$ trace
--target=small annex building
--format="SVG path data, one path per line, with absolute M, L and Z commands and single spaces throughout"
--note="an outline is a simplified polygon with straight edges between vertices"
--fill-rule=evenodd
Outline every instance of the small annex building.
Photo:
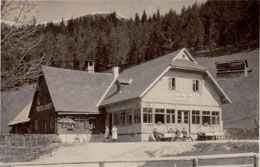
M 106 125 L 110 128 L 115 124 L 118 128 L 119 141 L 148 141 L 153 140 L 153 128 L 165 134 L 170 129 L 181 129 L 185 128 L 195 139 L 198 133 L 208 133 L 223 134 L 223 126 L 221 105 L 232 102 L 207 70 L 197 63 L 185 48 L 133 67 L 126 69 L 119 74 L 119 67 L 114 67 L 111 73 L 94 73 L 94 62 L 88 62 L 88 71 L 82 71 L 70 70 L 44 66 L 42 69 L 43 74 L 39 79 L 38 86 L 33 99 L 29 115 L 30 129 L 30 133 L 54 133 L 62 137 L 70 135 L 71 140 L 77 137 L 87 140 L 103 135 Z

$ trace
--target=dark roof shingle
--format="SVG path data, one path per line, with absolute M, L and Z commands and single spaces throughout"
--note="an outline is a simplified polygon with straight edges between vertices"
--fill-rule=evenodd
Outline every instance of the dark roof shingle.
M 56 111 L 76 112 L 99 113 L 97 106 L 97 104 L 113 80 L 113 75 L 108 73 L 89 73 L 85 71 L 80 71 L 64 69 L 45 66 L 42 69 L 54 106 Z

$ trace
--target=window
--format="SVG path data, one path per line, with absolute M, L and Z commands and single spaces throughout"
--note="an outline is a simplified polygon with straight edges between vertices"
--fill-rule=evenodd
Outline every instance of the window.
M 114 113 L 114 123 L 115 125 L 119 125 L 120 123 L 120 113 L 116 112 L 118 113 Z
M 173 109 L 166 109 L 166 123 L 169 124 L 174 124 L 175 122 L 175 110 Z
M 182 123 L 187 124 L 189 123 L 189 111 L 179 110 L 178 109 L 178 114 L 177 119 L 178 123 Z
M 78 129 L 79 127 L 79 120 L 77 119 L 75 119 L 74 127 Z
M 43 122 L 43 126 L 44 130 L 47 130 L 47 121 L 45 119 Z
M 212 125 L 219 125 L 219 119 L 220 121 L 219 117 L 220 119 L 219 115 L 219 112 L 217 111 L 212 111 Z
M 50 120 L 50 129 L 53 129 L 54 126 L 53 125 L 54 121 L 52 120 Z
M 203 111 L 202 114 L 202 124 L 205 125 L 210 125 L 211 124 L 210 119 L 210 111 Z
M 139 109 L 134 109 L 134 122 L 135 124 L 140 123 L 140 109 L 138 108 Z
M 88 129 L 89 127 L 89 120 L 87 119 L 85 119 L 84 124 L 84 129 Z
M 120 118 L 120 125 L 125 125 L 125 121 L 126 113 L 125 111 L 121 111 Z
M 199 92 L 199 80 L 193 80 L 193 92 Z
M 143 122 L 146 123 L 152 123 L 153 121 L 153 117 L 152 108 L 143 108 Z
M 129 108 L 126 112 L 126 123 L 127 125 L 131 125 L 132 123 L 132 110 L 130 109 Z
M 175 90 L 176 88 L 176 83 L 175 78 L 170 77 L 169 80 L 169 89 L 171 90 Z
M 192 112 L 192 124 L 200 124 L 200 111 L 194 110 Z
M 35 120 L 34 123 L 34 127 L 35 131 L 38 131 L 38 120 Z
M 160 123 L 165 123 L 164 118 L 164 109 L 155 109 L 155 123 L 162 122 Z

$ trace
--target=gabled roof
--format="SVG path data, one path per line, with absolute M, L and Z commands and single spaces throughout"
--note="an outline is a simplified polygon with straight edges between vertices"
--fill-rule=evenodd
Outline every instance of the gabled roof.
M 227 100 L 225 103 L 231 103 L 231 101 L 225 93 L 211 75 L 209 75 L 207 70 L 196 62 L 185 48 L 183 48 L 174 52 L 158 58 L 152 60 L 125 70 L 119 75 L 118 80 L 123 79 L 132 79 L 132 84 L 119 86 L 121 91 L 117 91 L 117 86 L 115 83 L 109 90 L 102 102 L 100 106 L 103 106 L 127 100 L 136 98 L 141 97 L 148 92 L 167 71 L 172 68 L 182 69 L 189 70 L 200 71 L 208 75 L 210 79 L 217 90 L 221 95 L 223 97 Z M 190 60 L 183 60 L 178 58 L 184 54 L 190 58 Z
M 65 112 L 74 112 L 95 113 L 99 113 L 97 106 L 98 101 L 99 101 L 113 80 L 114 76 L 110 73 L 89 73 L 85 71 L 80 71 L 64 69 L 45 66 L 43 66 L 42 69 L 50 94 L 54 107 L 56 111 Z
M 171 62 L 178 54 L 181 50 L 177 50 L 177 51 L 144 63 L 130 68 L 125 70 L 119 75 L 118 79 L 132 79 L 132 80 L 131 84 L 122 86 L 121 93 L 117 93 L 117 86 L 113 85 L 109 91 L 100 106 L 105 105 L 117 102 L 139 97 L 146 88 L 159 76 L 170 66 Z
M 29 114 L 31 109 L 32 101 L 30 101 L 22 111 L 8 124 L 8 126 L 12 126 L 16 124 L 29 122 L 30 121 Z

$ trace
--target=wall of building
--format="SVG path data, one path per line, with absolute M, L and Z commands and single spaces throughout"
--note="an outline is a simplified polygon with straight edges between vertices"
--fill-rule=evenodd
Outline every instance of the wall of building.
M 104 115 L 90 115 L 92 116 L 86 115 L 61 115 L 63 116 L 58 116 L 57 121 L 57 134 L 61 135 L 68 134 L 103 134 L 105 129 L 105 119 Z M 75 121 L 75 123 L 71 125 L 69 125 L 65 123 L 59 123 L 59 120 L 66 117 L 70 118 Z
M 30 115 L 31 121 L 31 132 L 33 133 L 37 133 L 46 134 L 55 133 L 55 121 L 56 115 L 55 111 L 49 92 L 45 79 L 42 75 L 39 79 L 38 87 L 37 88 L 34 96 Z
M 182 71 L 174 70 L 169 70 L 156 85 L 142 98 L 142 101 L 153 102 L 174 103 L 187 104 L 198 105 L 219 106 L 220 102 L 219 96 L 216 90 L 212 85 L 202 74 L 193 72 Z M 193 80 L 199 80 L 201 83 L 201 92 L 193 92 L 192 87 Z M 173 77 L 176 78 L 176 90 L 169 90 L 169 77 Z

